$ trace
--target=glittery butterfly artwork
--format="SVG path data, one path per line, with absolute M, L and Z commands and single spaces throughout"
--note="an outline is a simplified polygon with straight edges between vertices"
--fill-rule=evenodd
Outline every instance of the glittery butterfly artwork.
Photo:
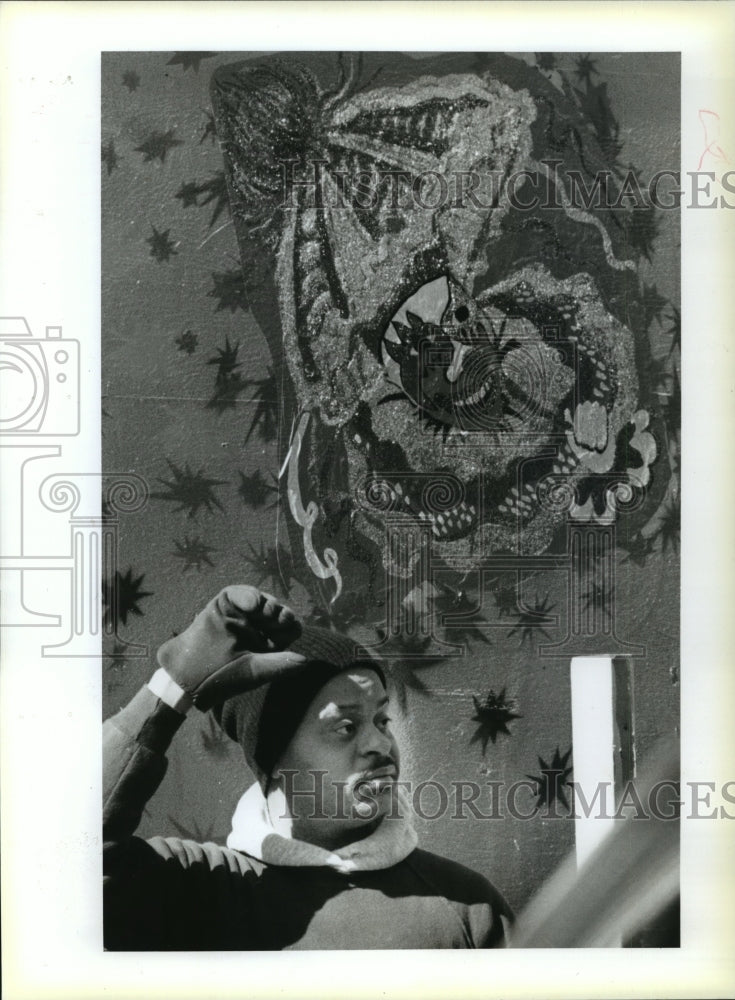
M 259 319 L 284 370 L 282 408 L 282 484 L 293 539 L 325 601 L 340 598 L 346 574 L 362 574 L 368 594 L 381 576 L 407 577 L 419 556 L 389 543 L 385 525 L 394 514 L 427 530 L 434 557 L 466 571 L 494 552 L 542 553 L 566 519 L 610 521 L 620 505 L 634 507 L 648 488 L 657 450 L 636 369 L 639 292 L 631 212 L 625 199 L 593 213 L 574 206 L 559 175 L 559 164 L 586 177 L 611 164 L 571 86 L 556 87 L 517 59 L 477 56 L 472 71 L 455 72 L 458 57 L 437 57 L 424 75 L 404 58 L 385 56 L 369 73 L 357 57 L 335 57 L 316 72 L 297 60 L 270 59 L 227 67 L 214 74 L 213 98 L 244 269 L 274 290 L 273 316 Z M 516 183 L 525 171 L 541 180 L 544 195 L 531 210 L 527 189 Z

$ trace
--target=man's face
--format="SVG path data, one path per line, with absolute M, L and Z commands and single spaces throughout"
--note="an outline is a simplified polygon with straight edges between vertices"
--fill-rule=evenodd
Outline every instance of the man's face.
M 319 806 L 328 819 L 321 822 L 333 824 L 344 830 L 363 825 L 390 811 L 392 798 L 399 771 L 399 751 L 390 729 L 387 693 L 378 675 L 368 668 L 356 668 L 337 675 L 322 688 L 312 702 L 278 765 L 280 771 L 295 771 L 291 788 L 300 793 L 308 792 L 319 786 L 321 779 L 312 772 L 327 772 L 321 781 L 323 792 L 322 800 L 303 794 L 293 795 L 289 804 L 293 818 L 307 819 Z

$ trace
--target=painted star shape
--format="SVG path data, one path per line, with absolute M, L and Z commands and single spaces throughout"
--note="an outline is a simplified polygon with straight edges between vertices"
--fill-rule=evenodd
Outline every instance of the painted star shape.
M 192 206 L 198 205 L 198 197 L 200 190 L 199 185 L 194 181 L 189 182 L 183 182 L 179 190 L 174 197 L 182 202 L 182 207 L 186 208 Z
M 188 462 L 183 469 L 167 459 L 173 478 L 169 480 L 158 478 L 158 482 L 162 483 L 166 488 L 165 492 L 151 492 L 151 498 L 174 502 L 180 505 L 176 509 L 180 511 L 186 510 L 189 517 L 196 517 L 201 507 L 211 513 L 215 507 L 222 511 L 225 510 L 214 493 L 214 487 L 225 485 L 226 481 L 206 477 L 201 469 L 197 474 L 192 472 Z
M 208 545 L 198 536 L 191 538 L 185 536 L 184 541 L 174 540 L 175 550 L 172 554 L 175 558 L 181 559 L 184 563 L 183 573 L 194 567 L 199 572 L 204 564 L 214 567 L 213 563 L 209 557 L 210 553 L 217 551 L 214 547 Z
M 541 602 L 537 595 L 533 608 L 522 610 L 518 616 L 516 624 L 507 634 L 508 639 L 518 632 L 521 636 L 519 645 L 522 647 L 526 642 L 532 643 L 535 632 L 549 639 L 549 633 L 543 628 L 543 624 L 551 624 L 552 620 L 549 616 L 549 612 L 555 608 L 547 604 L 549 595 L 547 594 Z
M 140 77 L 138 73 L 132 70 L 127 70 L 122 77 L 122 84 L 131 92 L 135 91 L 140 84 Z
M 596 60 L 591 59 L 589 54 L 583 56 L 579 56 L 576 62 L 575 74 L 578 80 L 587 86 L 591 85 L 592 75 L 599 75 L 596 65 Z
M 626 217 L 623 223 L 623 228 L 629 245 L 639 258 L 644 258 L 650 263 L 654 248 L 654 244 L 659 234 L 659 219 L 656 207 L 652 205 L 631 211 Z
M 116 570 L 112 580 L 102 580 L 102 598 L 105 621 L 116 626 L 118 621 L 127 624 L 128 615 L 134 614 L 142 617 L 143 611 L 139 608 L 139 603 L 144 597 L 152 596 L 153 592 L 143 591 L 142 585 L 145 574 L 134 577 L 130 566 L 124 575 Z M 115 597 L 117 598 L 115 607 Z
M 275 476 L 271 473 L 272 482 L 268 482 L 262 475 L 261 470 L 257 469 L 253 474 L 247 476 L 239 470 L 240 483 L 238 487 L 238 493 L 245 504 L 257 509 L 265 506 L 268 500 L 272 501 L 268 506 L 268 510 L 276 504 L 279 491 L 278 481 Z
M 185 73 L 190 68 L 198 73 L 201 61 L 216 56 L 218 52 L 200 51 L 185 51 L 183 52 L 175 52 L 173 56 L 167 61 L 166 65 L 180 65 Z
M 644 566 L 648 558 L 653 552 L 653 546 L 651 537 L 645 537 L 638 532 L 630 541 L 626 548 L 626 555 L 622 561 L 626 563 L 633 563 L 639 566 Z
M 513 575 L 513 583 L 507 583 L 498 581 L 497 585 L 492 592 L 494 597 L 499 617 L 511 616 L 517 612 L 518 602 L 518 579 Z
M 667 501 L 658 524 L 657 537 L 661 537 L 661 551 L 665 553 L 671 548 L 674 552 L 678 551 L 680 539 L 681 513 L 679 499 Z
M 567 800 L 564 788 L 569 784 L 567 780 L 573 769 L 568 763 L 572 752 L 572 747 L 562 756 L 557 746 L 549 765 L 539 754 L 538 759 L 540 771 L 539 775 L 526 775 L 537 787 L 536 792 L 537 800 L 535 809 L 536 813 L 544 805 L 551 806 L 555 800 L 559 800 L 565 808 L 569 810 L 569 804 Z
M 216 378 L 223 379 L 233 374 L 241 366 L 237 359 L 241 344 L 230 345 L 228 336 L 226 336 L 225 345 L 223 348 L 217 348 L 217 353 L 206 361 L 206 365 L 216 365 L 217 369 Z
M 172 129 L 165 132 L 154 131 L 134 150 L 144 154 L 144 162 L 151 162 L 157 158 L 163 164 L 169 151 L 177 146 L 183 145 L 182 141 L 174 138 L 175 129 Z
M 248 388 L 248 384 L 239 371 L 223 376 L 217 376 L 213 393 L 205 406 L 209 409 L 214 409 L 220 414 L 229 409 L 233 409 L 238 404 L 240 395 Z
M 213 113 L 210 111 L 206 111 L 207 121 L 206 125 L 199 140 L 199 144 L 203 144 L 208 136 L 209 136 L 213 145 L 216 140 L 216 125 Z
M 456 588 L 440 585 L 439 592 L 435 599 L 435 612 L 441 616 L 441 621 L 446 632 L 447 640 L 451 642 L 466 642 L 470 640 L 476 640 L 491 644 L 487 631 L 482 628 L 482 623 L 486 622 L 485 618 L 479 615 L 479 602 L 460 586 Z M 457 621 L 455 616 L 463 616 L 476 619 L 473 621 Z
M 665 308 L 669 305 L 669 301 L 665 296 L 661 295 L 655 285 L 648 285 L 644 283 L 642 289 L 642 297 L 645 313 L 645 325 L 647 329 L 654 320 L 661 321 Z
M 476 713 L 471 720 L 478 722 L 478 727 L 471 740 L 470 745 L 482 740 L 482 754 L 486 754 L 488 740 L 495 744 L 498 734 L 512 735 L 507 727 L 508 723 L 523 716 L 515 711 L 516 705 L 515 700 L 506 698 L 506 691 L 504 687 L 497 696 L 492 689 L 482 703 L 473 694 L 473 701 Z
M 107 169 L 107 175 L 109 176 L 118 165 L 120 159 L 117 154 L 114 144 L 114 142 L 111 138 L 108 142 L 103 144 L 101 148 L 101 158 Z
M 209 223 L 210 229 L 224 211 L 229 211 L 229 201 L 224 172 L 218 172 L 212 178 L 200 185 L 198 193 L 207 196 L 199 203 L 202 207 L 215 202 L 212 216 Z
M 278 411 L 278 395 L 276 377 L 270 368 L 266 377 L 259 380 L 250 380 L 248 385 L 256 388 L 256 392 L 251 401 L 257 404 L 253 417 L 244 442 L 246 444 L 254 430 L 258 428 L 261 439 L 265 441 L 273 441 L 276 435 Z
M 255 573 L 259 574 L 255 584 L 259 588 L 269 580 L 271 587 L 281 585 L 285 596 L 289 593 L 290 588 L 295 579 L 290 572 L 291 558 L 290 554 L 279 541 L 275 546 L 266 547 L 261 540 L 259 551 L 248 541 L 250 553 L 241 553 L 243 559 L 251 565 Z
M 179 351 L 192 355 L 195 351 L 198 344 L 198 336 L 188 329 L 185 333 L 179 335 L 175 340 Z
M 229 309 L 233 314 L 238 308 L 246 311 L 248 307 L 244 280 L 242 272 L 238 269 L 228 271 L 211 273 L 215 287 L 207 293 L 208 297 L 219 299 L 215 312 L 223 311 Z
M 611 614 L 610 606 L 613 601 L 615 593 L 615 588 L 614 584 L 606 585 L 597 581 L 593 581 L 589 589 L 585 595 L 583 609 L 585 612 L 599 608 L 609 618 Z
M 167 262 L 172 256 L 177 255 L 176 244 L 169 238 L 170 228 L 163 232 L 159 232 L 155 226 L 151 225 L 152 231 L 152 235 L 146 238 L 146 242 L 150 245 L 150 256 L 154 258 L 158 263 Z

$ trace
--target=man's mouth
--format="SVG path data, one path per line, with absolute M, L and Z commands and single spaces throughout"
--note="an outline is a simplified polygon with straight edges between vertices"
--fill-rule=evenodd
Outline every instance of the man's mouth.
M 398 776 L 398 772 L 395 765 L 391 765 L 368 772 L 356 783 L 356 788 L 365 793 L 376 795 L 392 787 Z

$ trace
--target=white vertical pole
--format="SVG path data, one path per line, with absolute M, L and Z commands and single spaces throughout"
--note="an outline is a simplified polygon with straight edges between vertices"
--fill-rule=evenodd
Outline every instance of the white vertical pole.
M 575 834 L 577 866 L 581 867 L 613 827 L 615 806 L 614 709 L 613 700 L 613 662 L 611 656 L 579 656 L 571 660 L 571 686 L 573 777 L 579 791 L 575 796 Z M 580 793 L 591 807 L 589 817 L 585 815 Z

